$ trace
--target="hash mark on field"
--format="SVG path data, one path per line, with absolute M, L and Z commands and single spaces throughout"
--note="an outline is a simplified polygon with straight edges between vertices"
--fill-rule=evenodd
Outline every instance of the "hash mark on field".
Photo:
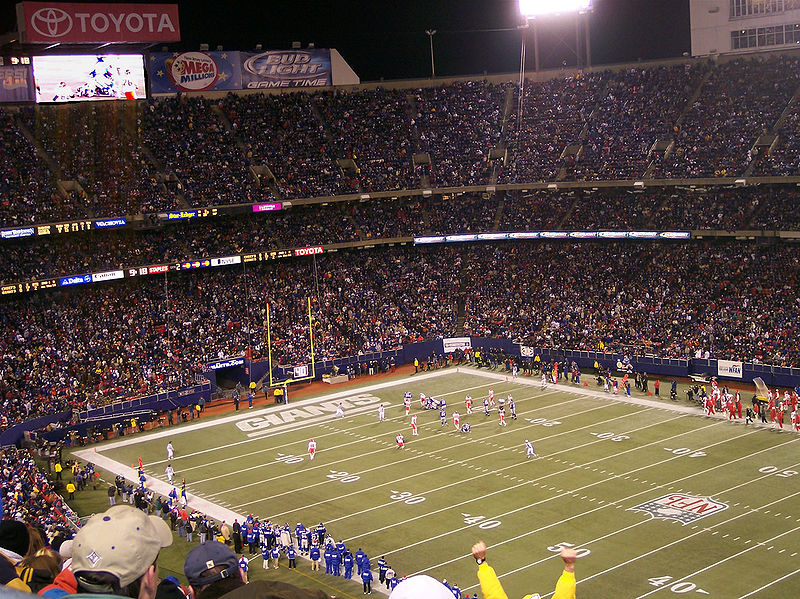
M 790 557 L 795 557 L 797 554 L 797 552 L 795 552 L 791 554 Z
M 784 518 L 787 519 L 789 519 L 793 516 L 789 515 L 788 515 Z
M 732 540 L 737 541 L 741 538 L 737 536 L 738 537 L 736 537 Z
M 726 534 L 721 538 L 727 538 L 729 535 L 730 534 Z
M 779 551 L 779 553 L 783 553 L 787 550 L 783 549 Z

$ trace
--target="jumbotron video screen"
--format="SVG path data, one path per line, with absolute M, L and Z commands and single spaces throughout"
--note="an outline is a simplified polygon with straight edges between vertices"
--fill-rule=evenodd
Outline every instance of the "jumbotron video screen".
M 142 55 L 71 55 L 33 56 L 33 66 L 36 84 L 36 103 L 68 102 L 86 100 L 141 99 L 146 98 L 146 89 Z

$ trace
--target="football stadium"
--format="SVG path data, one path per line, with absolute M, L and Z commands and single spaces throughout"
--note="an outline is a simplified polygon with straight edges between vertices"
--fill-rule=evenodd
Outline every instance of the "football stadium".
M 800 3 L 793 0 L 690 1 L 685 8 L 691 51 L 659 59 L 595 64 L 609 27 L 597 15 L 624 9 L 625 1 L 518 1 L 504 31 L 515 39 L 519 71 L 462 76 L 449 61 L 447 20 L 419 33 L 425 51 L 417 77 L 361 81 L 359 59 L 337 49 L 292 43 L 288 47 L 188 45 L 186 30 L 200 4 L 19 2 L 14 30 L 0 38 L 1 185 L 0 238 L 0 596 L 102 594 L 148 599 L 347 598 L 371 594 L 399 599 L 518 599 L 677 596 L 743 599 L 800 597 L 800 253 Z M 562 62 L 550 46 L 557 37 L 572 55 Z

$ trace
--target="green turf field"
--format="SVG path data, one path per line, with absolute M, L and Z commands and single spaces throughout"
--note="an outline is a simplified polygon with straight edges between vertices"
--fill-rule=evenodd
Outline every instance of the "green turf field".
M 124 471 L 141 456 L 150 477 L 164 481 L 165 445 L 171 439 L 177 451 L 173 463 L 178 479 L 185 476 L 191 505 L 220 519 L 249 513 L 280 522 L 314 524 L 323 521 L 336 539 L 343 539 L 352 551 L 362 546 L 373 562 L 383 554 L 400 575 L 424 572 L 480 595 L 469 547 L 480 538 L 490 546 L 488 557 L 512 599 L 531 593 L 551 594 L 561 568 L 557 553 L 564 543 L 578 547 L 578 597 L 706 596 L 719 598 L 800 597 L 800 437 L 699 416 L 699 409 L 664 400 L 642 404 L 626 403 L 593 387 L 561 385 L 542 390 L 537 379 L 508 380 L 501 374 L 450 370 L 416 375 L 278 407 L 255 409 L 98 445 L 94 460 L 102 467 Z M 496 410 L 487 418 L 479 404 L 491 388 L 497 397 L 513 394 L 519 418 L 499 427 Z M 330 585 L 342 596 L 362 595 L 360 585 L 314 574 L 303 564 L 292 580 L 305 586 Z M 420 410 L 419 393 L 448 400 L 448 423 L 440 427 L 438 411 Z M 404 391 L 413 392 L 412 413 L 418 415 L 420 434 L 414 438 L 401 404 Z M 451 416 L 455 408 L 472 427 L 470 434 L 456 433 Z M 469 393 L 476 400 L 475 413 L 466 417 L 463 397 Z M 539 458 L 525 459 L 524 439 L 533 441 Z M 317 457 L 311 462 L 305 449 L 312 436 L 318 443 Z M 386 406 L 387 421 L 378 423 L 377 408 L 382 401 Z M 395 434 L 405 434 L 406 449 L 396 449 Z M 344 401 L 345 418 L 333 416 L 337 402 Z M 261 570 L 261 557 L 252 561 L 251 569 Z M 156 490 L 168 489 L 153 479 Z

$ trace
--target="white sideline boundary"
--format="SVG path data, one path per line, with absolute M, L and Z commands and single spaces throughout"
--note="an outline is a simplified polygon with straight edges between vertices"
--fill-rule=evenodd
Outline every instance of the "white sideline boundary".
M 100 451 L 84 449 L 73 452 L 75 456 L 85 461 L 89 461 L 106 470 L 122 476 L 132 482 L 138 483 L 138 475 L 136 470 L 106 456 L 102 455 L 103 451 L 137 444 L 167 437 L 172 438 L 178 435 L 268 414 L 272 414 L 283 409 L 290 409 L 353 396 L 400 385 L 404 379 L 400 378 L 394 380 L 332 393 L 291 403 L 282 407 L 273 406 L 256 409 L 225 417 L 210 419 L 185 425 L 177 429 L 171 428 L 146 434 L 137 434 L 134 439 L 128 438 L 103 445 Z M 246 516 L 198 496 L 187 491 L 187 504 L 196 510 L 209 516 L 218 521 L 232 523 L 234 519 L 245 520 Z M 164 496 L 175 486 L 156 478 L 148 477 L 148 488 Z M 310 420 L 330 420 L 334 415 L 327 415 L 321 417 L 284 425 L 280 431 L 291 430 L 316 423 Z M 417 382 L 457 373 L 451 370 L 415 375 L 414 381 Z M 375 406 L 372 405 L 348 410 L 348 414 L 357 415 L 375 410 Z M 378 581 L 377 571 L 373 571 L 375 584 L 373 589 L 386 596 L 390 593 Z M 251 442 L 265 435 L 261 435 L 255 439 L 249 438 L 239 443 Z M 308 556 L 300 556 L 308 561 Z
M 93 463 L 132 482 L 138 483 L 137 471 L 102 454 L 104 451 L 159 439 L 176 437 L 186 433 L 275 413 L 284 409 L 293 409 L 328 401 L 356 396 L 361 394 L 402 385 L 406 378 L 398 378 L 389 381 L 349 389 L 294 402 L 284 406 L 270 406 L 248 410 L 225 417 L 209 419 L 149 433 L 104 444 L 100 451 L 85 449 L 72 452 L 76 457 Z M 694 416 L 726 420 L 724 415 L 707 416 L 698 411 L 697 407 L 672 404 L 657 400 L 619 395 L 593 390 L 589 387 L 572 384 L 549 384 L 543 391 L 570 393 L 587 397 L 611 400 L 647 408 Z M 531 377 L 519 376 L 515 378 L 501 373 L 484 371 L 468 365 L 431 373 L 410 375 L 415 383 L 453 374 L 466 374 L 506 383 L 541 388 L 541 382 Z M 232 522 L 235 518 L 244 521 L 246 516 L 187 491 L 187 502 L 192 508 L 219 521 Z M 281 425 L 280 431 L 288 431 L 329 420 L 332 414 Z M 148 477 L 148 488 L 164 496 L 175 486 L 153 477 Z M 346 415 L 360 415 L 374 410 L 376 406 L 349 409 Z M 755 420 L 753 428 L 793 432 L 791 426 L 785 429 L 776 429 Z M 259 440 L 270 433 L 266 430 L 263 434 L 231 445 Z M 376 583 L 375 588 L 379 593 L 388 594 L 380 584 Z M 167 461 L 161 460 L 155 464 Z

